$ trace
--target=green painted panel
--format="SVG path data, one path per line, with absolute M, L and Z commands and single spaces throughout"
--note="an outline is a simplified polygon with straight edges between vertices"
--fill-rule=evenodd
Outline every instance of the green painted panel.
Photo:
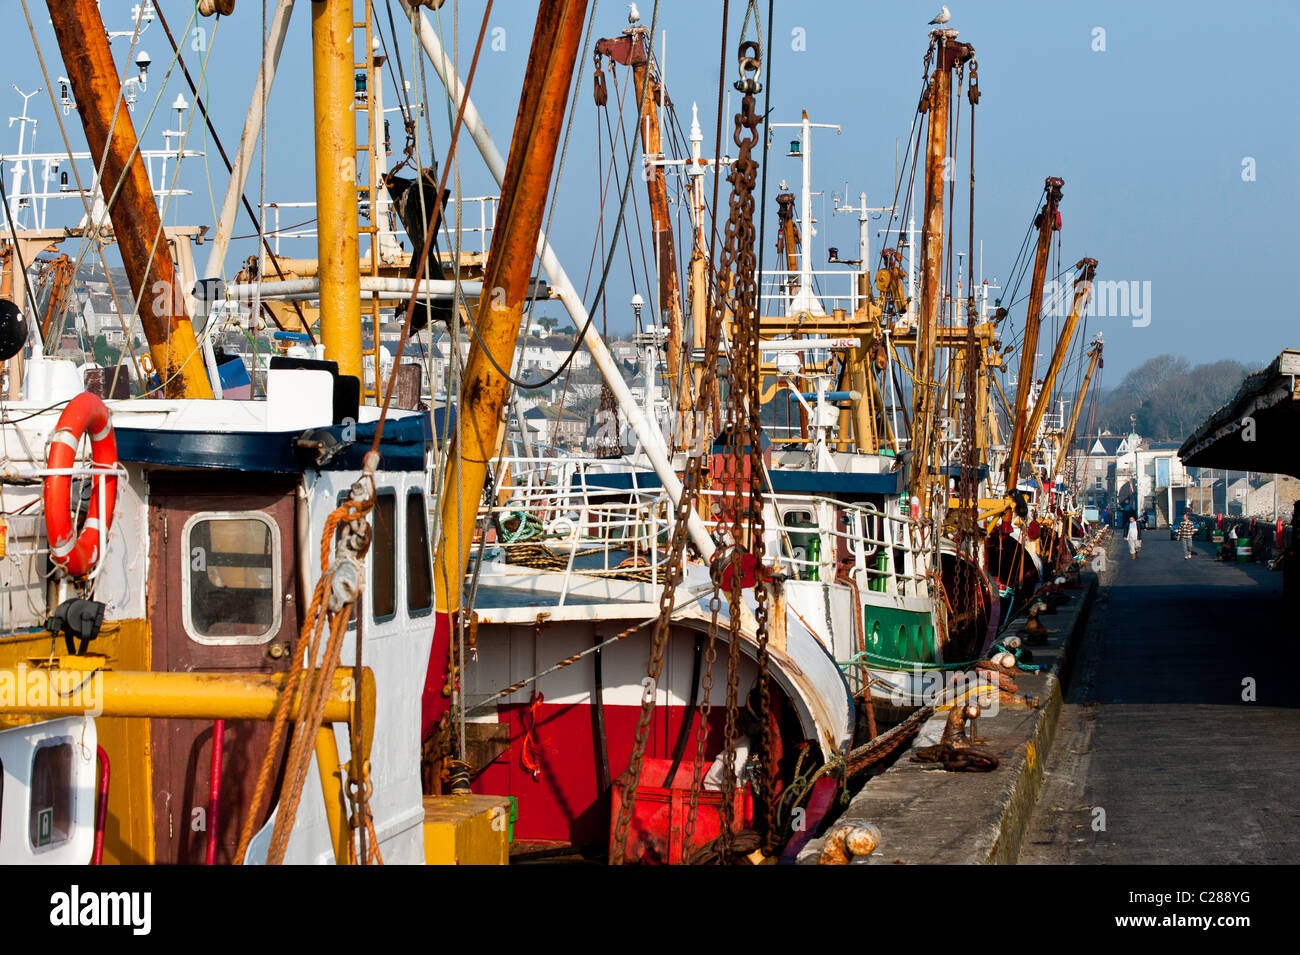
M 869 605 L 864 608 L 864 632 L 867 636 L 866 648 L 869 655 L 887 661 L 894 660 L 923 663 L 934 663 L 933 640 L 933 627 L 928 613 Z

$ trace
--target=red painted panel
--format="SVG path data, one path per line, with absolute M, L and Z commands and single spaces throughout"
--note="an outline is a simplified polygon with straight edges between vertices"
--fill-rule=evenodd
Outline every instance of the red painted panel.
M 590 704 L 543 703 L 536 708 L 537 774 L 526 771 L 521 764 L 526 704 L 511 704 L 498 707 L 499 720 L 510 725 L 510 747 L 476 779 L 472 787 L 475 793 L 518 796 L 518 815 L 514 831 L 516 840 L 566 842 L 580 846 L 606 845 L 610 827 L 610 793 L 601 791 L 593 727 L 594 712 Z M 614 780 L 628 768 L 640 707 L 606 705 L 605 714 L 611 774 Z M 688 710 L 687 706 L 655 707 L 647 741 L 646 758 L 670 760 L 677 735 Z M 724 708 L 720 699 L 714 705 L 705 751 L 703 774 L 723 746 Z M 693 717 L 682 766 L 689 773 L 696 748 L 700 716 Z M 645 783 L 661 782 L 650 779 L 647 763 Z
M 426 675 L 426 680 L 422 698 L 422 739 L 427 739 L 436 729 L 440 719 L 450 708 L 452 698 L 443 695 L 442 690 L 446 683 L 452 630 L 452 615 L 438 610 L 435 614 L 435 628 Z

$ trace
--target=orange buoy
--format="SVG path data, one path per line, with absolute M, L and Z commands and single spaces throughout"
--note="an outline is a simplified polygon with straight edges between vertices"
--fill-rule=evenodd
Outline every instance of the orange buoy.
M 116 502 L 118 461 L 115 440 L 108 408 L 100 398 L 88 391 L 75 397 L 65 408 L 50 439 L 47 471 L 69 471 L 75 467 L 79 443 L 83 436 L 89 437 L 91 444 L 92 469 L 108 472 L 104 480 L 105 514 L 100 513 L 100 494 L 97 485 L 92 493 L 86 517 L 79 532 L 71 504 L 71 473 L 57 473 L 46 476 L 43 489 L 46 534 L 50 544 L 52 562 L 74 577 L 83 577 L 89 574 L 101 557 L 99 542 L 107 539 Z

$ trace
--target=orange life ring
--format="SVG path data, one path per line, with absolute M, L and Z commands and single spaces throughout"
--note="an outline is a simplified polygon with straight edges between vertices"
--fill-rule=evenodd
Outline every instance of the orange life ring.
M 45 523 L 52 561 L 73 577 L 83 577 L 90 573 L 102 555 L 98 549 L 102 519 L 103 538 L 107 539 L 116 502 L 117 479 L 114 473 L 105 478 L 105 498 L 107 512 L 101 519 L 98 487 L 92 492 L 85 522 L 78 533 L 71 505 L 71 474 L 52 474 L 45 478 L 43 492 Z M 75 397 L 65 408 L 50 439 L 47 469 L 54 471 L 75 468 L 79 442 L 84 435 L 91 439 L 92 468 L 115 472 L 118 464 L 116 445 L 108 408 L 100 398 L 88 391 Z

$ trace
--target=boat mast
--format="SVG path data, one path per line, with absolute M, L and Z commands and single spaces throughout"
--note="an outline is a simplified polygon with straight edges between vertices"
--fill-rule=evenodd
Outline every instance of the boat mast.
M 1063 179 L 1049 176 L 1045 181 L 1045 202 L 1034 223 L 1038 230 L 1037 245 L 1024 333 L 1021 348 L 1021 359 L 1015 399 L 1015 406 L 1010 425 L 1012 432 L 1004 489 L 1008 495 L 1015 489 L 1021 461 L 1029 435 L 1025 427 L 1026 412 L 1034 381 L 1036 352 L 1041 319 L 1041 309 L 1049 251 L 1053 233 L 1060 228 L 1058 207 L 1062 194 Z
M 679 379 L 683 326 L 683 308 L 679 283 L 674 235 L 669 207 L 662 139 L 660 107 L 666 100 L 661 76 L 652 77 L 649 68 L 650 39 L 646 27 L 638 24 L 626 29 L 619 38 L 597 40 L 595 52 L 632 69 L 633 89 L 638 103 L 645 101 L 640 133 L 643 147 L 643 161 L 652 225 L 656 269 L 658 274 L 658 323 L 667 325 L 667 376 L 669 384 L 677 393 L 677 434 L 681 434 L 693 409 L 691 397 Z
M 271 19 L 258 76 L 258 82 L 254 89 L 247 113 L 238 148 L 234 157 L 230 179 L 222 201 L 204 273 L 204 278 L 220 278 L 224 270 L 224 263 L 247 178 L 252 166 L 253 155 L 258 144 L 262 118 L 278 65 L 295 0 L 279 0 Z M 265 216 L 266 210 L 259 210 L 259 216 Z
M 103 191 L 111 202 L 109 212 L 116 240 L 164 394 L 170 398 L 211 398 L 213 393 L 186 308 L 184 291 L 163 230 L 157 205 L 128 111 L 117 107 L 122 88 L 96 0 L 47 0 L 47 5 L 92 157 L 103 157 Z
M 930 114 L 927 145 L 925 210 L 923 226 L 921 272 L 921 305 L 914 366 L 913 427 L 911 445 L 913 456 L 911 494 L 924 508 L 932 464 L 929 446 L 933 443 L 938 389 L 935 374 L 941 283 L 944 219 L 944 193 L 953 71 L 973 57 L 975 52 L 972 45 L 956 42 L 954 30 L 935 30 L 930 35 L 937 48 L 936 66 L 925 95 L 925 104 Z
M 1090 347 L 1090 360 L 1079 390 L 1074 399 L 1070 418 L 1061 436 L 1057 454 L 1057 462 L 1064 462 L 1074 439 L 1074 435 L 1080 413 L 1085 402 L 1095 370 L 1102 365 L 1103 340 L 1099 334 Z M 1058 471 L 1062 469 L 1058 464 Z
M 353 108 L 353 71 L 354 65 L 353 0 L 315 0 L 311 3 L 315 137 L 315 163 L 318 230 L 320 338 L 325 348 L 325 359 L 337 361 L 339 374 L 353 376 L 363 381 L 361 323 L 359 319 L 360 287 L 358 209 L 356 177 L 356 117 Z
M 478 332 L 471 344 L 457 407 L 458 423 L 452 434 L 441 501 L 441 534 L 435 558 L 436 624 L 431 664 L 445 666 L 453 616 L 461 610 L 461 594 L 489 461 L 496 459 L 499 426 L 510 384 L 498 369 L 511 369 L 545 211 L 553 168 L 585 17 L 586 0 L 546 0 L 540 6 L 503 183 L 499 208 L 475 322 Z M 440 694 L 444 678 L 431 669 L 425 691 L 425 733 L 431 730 L 447 707 L 449 701 Z

